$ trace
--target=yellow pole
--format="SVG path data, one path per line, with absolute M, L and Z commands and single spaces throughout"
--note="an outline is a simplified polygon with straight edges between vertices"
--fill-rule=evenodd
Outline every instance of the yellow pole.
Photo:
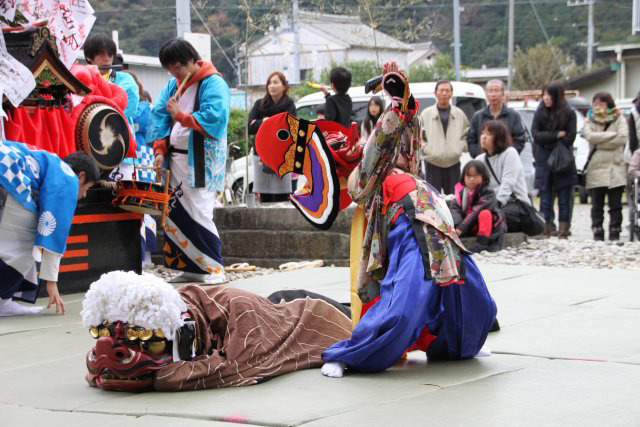
M 361 257 L 362 248 L 367 222 L 363 207 L 359 204 L 355 210 L 351 228 L 350 245 L 350 271 L 351 293 L 351 310 L 352 322 L 354 329 L 360 319 L 360 315 L 362 307 L 362 303 L 357 293 L 357 281 Z

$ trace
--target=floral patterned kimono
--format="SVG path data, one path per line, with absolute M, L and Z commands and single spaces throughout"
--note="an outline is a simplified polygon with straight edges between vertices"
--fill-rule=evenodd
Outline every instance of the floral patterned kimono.
M 460 359 L 474 357 L 481 348 L 496 317 L 496 307 L 475 264 L 464 248 L 456 233 L 451 215 L 444 199 L 434 188 L 417 176 L 419 138 L 418 105 L 413 103 L 414 108 L 403 113 L 399 108 L 391 106 L 383 113 L 365 147 L 363 160 L 349 177 L 349 192 L 355 202 L 364 206 L 368 222 L 363 243 L 358 282 L 358 295 L 365 304 L 379 299 L 364 315 L 356 326 L 350 339 L 335 344 L 323 353 L 324 362 L 341 362 L 351 369 L 374 372 L 385 370 L 398 360 L 413 345 L 426 351 L 430 359 Z

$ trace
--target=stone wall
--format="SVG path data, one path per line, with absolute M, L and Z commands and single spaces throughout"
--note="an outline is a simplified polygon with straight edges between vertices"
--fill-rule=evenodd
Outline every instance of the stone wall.
M 349 266 L 349 253 L 350 231 L 354 208 L 350 208 L 340 212 L 332 228 L 326 231 L 317 229 L 306 221 L 294 207 L 266 208 L 223 207 L 214 210 L 214 220 L 218 229 L 222 243 L 222 252 L 225 265 L 228 266 L 234 263 L 244 262 L 261 267 L 269 267 L 276 268 L 285 262 L 322 259 L 326 265 Z M 508 233 L 506 241 L 506 247 L 518 245 L 526 240 L 524 233 Z M 154 257 L 154 262 L 161 264 L 162 230 L 158 230 L 158 253 Z M 474 243 L 475 238 L 464 238 L 463 243 L 468 246 Z

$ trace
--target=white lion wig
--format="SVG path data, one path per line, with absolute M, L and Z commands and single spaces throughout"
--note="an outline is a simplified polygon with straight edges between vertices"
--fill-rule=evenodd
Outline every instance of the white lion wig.
M 150 274 L 139 275 L 134 272 L 114 271 L 102 275 L 98 280 L 92 283 L 83 301 L 83 308 L 81 312 L 83 323 L 88 328 L 97 326 L 106 321 L 111 322 L 119 321 L 126 322 L 149 329 L 161 329 L 166 337 L 172 337 L 184 322 L 180 314 L 187 311 L 187 307 L 180 295 L 173 287 L 161 279 Z

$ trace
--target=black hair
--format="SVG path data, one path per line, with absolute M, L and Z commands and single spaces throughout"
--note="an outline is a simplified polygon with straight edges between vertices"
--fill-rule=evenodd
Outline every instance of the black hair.
M 77 151 L 68 155 L 64 158 L 64 162 L 70 166 L 77 176 L 80 172 L 85 172 L 85 182 L 97 182 L 100 176 L 100 171 L 94 159 L 88 154 L 82 151 Z
M 491 120 L 486 122 L 485 122 L 481 129 L 481 133 L 486 129 L 489 134 L 493 136 L 493 151 L 492 155 L 498 154 L 504 152 L 508 147 L 512 145 L 512 138 L 510 133 L 502 121 L 498 120 Z
M 330 83 L 333 84 L 338 94 L 346 94 L 350 87 L 351 86 L 352 76 L 350 71 L 343 67 L 336 67 L 331 70 L 330 75 Z
M 469 169 L 474 168 L 479 175 L 483 177 L 483 184 L 486 184 L 490 182 L 490 177 L 487 168 L 482 161 L 476 160 L 471 160 L 466 163 L 462 170 L 459 182 L 463 185 L 465 185 L 465 181 L 464 179 Z
M 160 49 L 159 54 L 159 59 L 163 68 L 166 68 L 177 63 L 179 63 L 185 66 L 191 61 L 195 62 L 201 59 L 198 53 L 191 43 L 181 38 L 173 38 L 165 43 Z
M 317 115 L 321 114 L 324 115 L 325 113 L 325 105 L 323 102 L 322 104 L 318 104 L 315 109 L 315 114 Z
M 593 96 L 592 103 L 597 100 L 603 102 L 607 104 L 607 108 L 612 109 L 616 108 L 616 104 L 611 95 L 609 92 L 603 92 L 598 92 Z
M 384 111 L 384 102 L 381 98 L 377 96 L 373 96 L 367 104 L 367 108 L 365 117 L 363 123 L 366 132 L 370 135 L 378 120 Z M 369 111 L 369 105 L 373 102 L 379 106 L 380 112 L 376 118 L 372 116 Z
M 439 86 L 443 84 L 448 84 L 453 92 L 453 87 L 451 81 L 449 80 L 444 79 L 438 81 L 435 86 L 434 93 L 437 92 Z
M 117 47 L 113 39 L 106 34 L 102 33 L 93 33 L 85 40 L 83 48 L 85 59 L 91 65 L 91 60 L 100 54 L 105 53 L 115 58 L 117 53 Z
M 543 102 L 541 104 L 545 109 L 547 114 L 547 118 L 553 123 L 553 127 L 558 128 L 564 126 L 565 117 L 564 108 L 566 104 L 565 95 L 565 91 L 563 83 L 559 81 L 548 83 L 543 89 L 542 93 L 543 97 L 545 92 L 548 93 L 552 100 L 552 106 L 547 109 Z

